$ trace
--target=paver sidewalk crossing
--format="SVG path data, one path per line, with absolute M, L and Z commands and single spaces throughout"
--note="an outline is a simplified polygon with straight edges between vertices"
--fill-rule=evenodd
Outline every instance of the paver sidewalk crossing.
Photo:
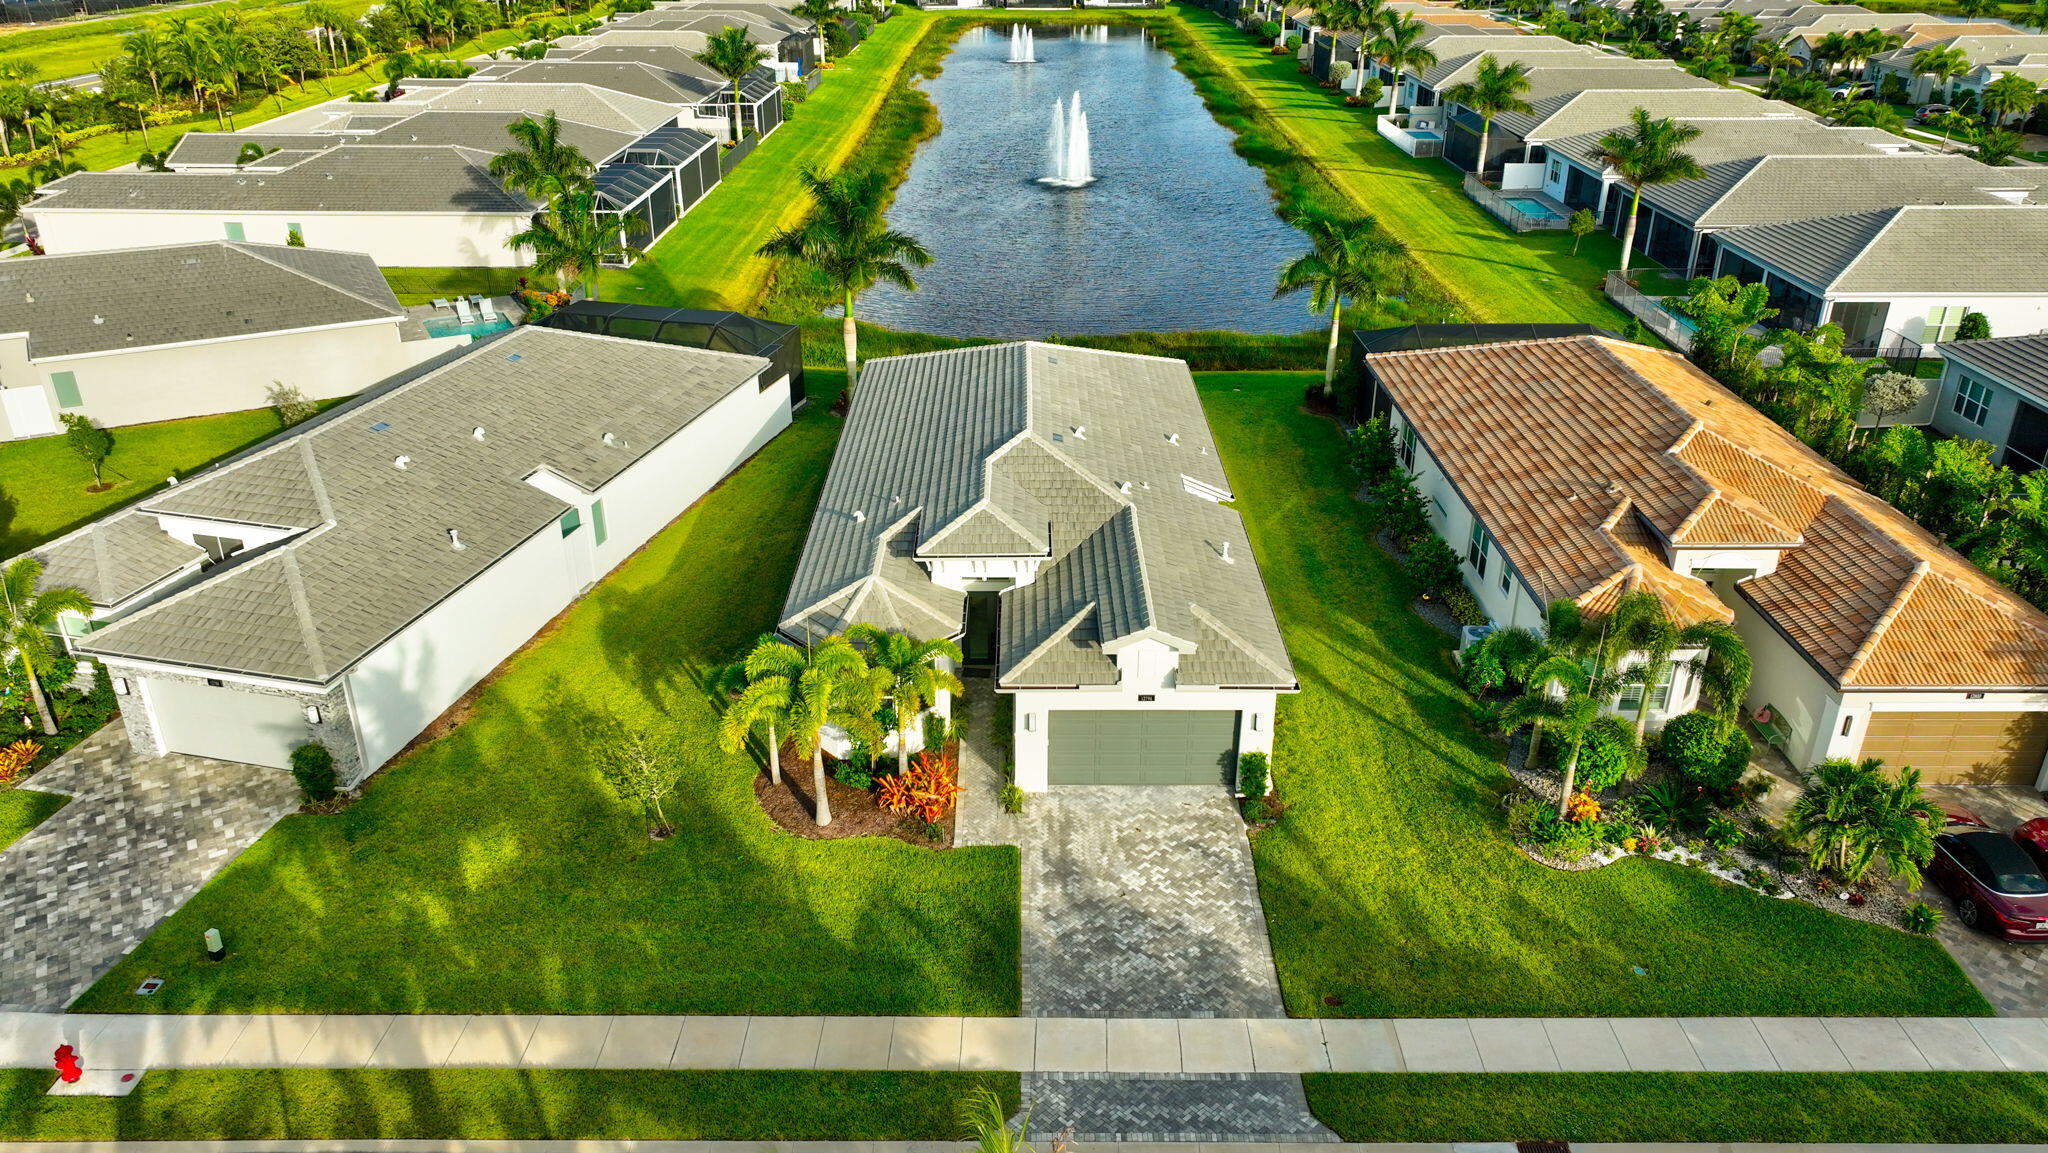
M 0 1066 L 44 1067 L 59 1043 L 78 1045 L 90 1069 L 467 1067 L 704 1069 L 977 1070 L 1058 1073 L 1224 1074 L 1334 1072 L 1755 1071 L 2048 1071 L 2048 1018 L 1729 1018 L 1361 1020 L 885 1017 L 217 1015 L 160 1016 L 0 1013 Z

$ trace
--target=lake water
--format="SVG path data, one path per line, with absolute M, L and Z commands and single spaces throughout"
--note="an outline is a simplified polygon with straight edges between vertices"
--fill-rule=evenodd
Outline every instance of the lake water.
M 1255 333 L 1298 332 L 1318 326 L 1302 296 L 1272 299 L 1276 270 L 1306 247 L 1302 237 L 1276 217 L 1263 175 L 1231 150 L 1231 134 L 1208 114 L 1191 82 L 1174 68 L 1172 57 L 1136 28 L 1036 26 L 1036 64 L 1011 64 L 1008 29 L 969 29 L 928 89 L 942 119 L 942 131 L 921 146 L 889 214 L 892 225 L 918 238 L 936 257 L 933 266 L 916 273 L 920 292 L 878 286 L 860 299 L 861 318 L 894 328 L 958 336 L 1022 337 L 1224 329 Z M 1050 134 L 1054 103 L 1078 92 L 1089 122 L 1095 182 L 1072 190 L 1037 182 L 1051 171 Z

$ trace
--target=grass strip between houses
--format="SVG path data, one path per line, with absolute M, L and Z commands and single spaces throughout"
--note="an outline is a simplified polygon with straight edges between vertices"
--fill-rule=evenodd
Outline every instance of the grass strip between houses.
M 1550 1141 L 1598 1142 L 1969 1143 L 2001 1144 L 2048 1141 L 2048 1074 L 2003 1072 L 1927 1072 L 1919 1073 L 1797 1073 L 1313 1074 L 1304 1078 L 1311 1110 L 1347 1142 L 1467 1142 Z
M 0 792 L 0 852 L 4 850 L 64 807 L 71 798 L 63 795 L 23 788 L 12 788 Z
M 957 1104 L 978 1088 L 993 1090 L 1014 1110 L 1020 1097 L 1015 1073 L 599 1070 L 173 1070 L 149 1072 L 128 1098 L 46 1096 L 54 1075 L 45 1070 L 0 1070 L 0 1141 L 270 1141 L 320 1139 L 559 1140 L 950 1140 L 960 1137 Z

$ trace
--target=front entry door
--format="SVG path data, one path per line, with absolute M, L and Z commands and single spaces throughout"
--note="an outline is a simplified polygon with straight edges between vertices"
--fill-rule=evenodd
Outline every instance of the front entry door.
M 964 665 L 969 671 L 984 672 L 992 670 L 996 664 L 1001 605 L 999 593 L 992 591 L 968 592 L 963 645 Z

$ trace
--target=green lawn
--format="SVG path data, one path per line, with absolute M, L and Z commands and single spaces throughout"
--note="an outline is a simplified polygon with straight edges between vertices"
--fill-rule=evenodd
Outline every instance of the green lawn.
M 264 1141 L 320 1139 L 559 1140 L 947 1140 L 959 1137 L 956 1104 L 978 1088 L 989 1088 L 1017 1107 L 1019 1078 L 1010 1073 L 887 1073 L 714 1071 L 354 1070 L 165 1070 L 149 1072 L 128 1098 L 46 1096 L 53 1075 L 45 1070 L 0 1070 L 0 1141 Z
M 1304 1016 L 1624 1016 L 1680 1014 L 1983 1014 L 1989 1008 L 1937 943 L 1719 883 L 1697 871 L 1638 858 L 1584 874 L 1553 871 L 1529 860 L 1506 837 L 1496 800 L 1507 780 L 1498 746 L 1475 729 L 1468 701 L 1451 675 L 1449 640 L 1408 611 L 1404 578 L 1368 538 L 1335 424 L 1300 412 L 1301 373 L 1203 377 L 1204 400 L 1304 690 L 1281 703 L 1274 774 L 1289 810 L 1279 827 L 1257 838 L 1254 858 L 1289 1012 Z
M 813 843 L 779 832 L 752 798 L 753 762 L 715 747 L 715 714 L 697 679 L 773 626 L 839 427 L 820 400 L 798 424 L 576 605 L 551 634 L 511 661 L 459 728 L 384 771 L 356 806 L 337 816 L 291 816 L 260 840 L 82 998 L 80 1008 L 134 1011 L 1015 1014 L 1019 1006 L 1018 856 L 1010 847 L 933 852 L 885 838 Z M 586 763 L 579 724 L 604 707 L 631 725 L 669 726 L 684 746 L 683 784 L 667 808 L 681 829 L 671 842 L 650 844 L 643 820 L 610 797 Z M 196 943 L 210 926 L 222 928 L 233 952 L 224 964 L 205 963 Z M 169 977 L 165 990 L 145 1001 L 130 991 L 149 975 Z M 813 388 L 829 392 L 834 374 L 812 370 Z
M 2011 1143 L 2048 1141 L 2048 1075 L 1998 1072 L 1859 1074 L 1718 1073 L 1662 1074 L 1317 1074 L 1304 1078 L 1314 1113 L 1348 1142 L 1465 1142 L 1563 1140 L 1580 1142 Z
M 95 71 L 100 63 L 121 54 L 121 36 L 149 25 L 161 26 L 172 18 L 203 18 L 222 8 L 237 9 L 251 16 L 298 5 L 290 0 L 221 0 L 217 3 L 182 5 L 173 9 L 128 14 L 0 32 L 0 63 L 25 62 L 34 64 L 41 80 L 62 79 Z M 342 9 L 359 14 L 369 9 L 373 0 L 336 0 Z
M 23 788 L 12 788 L 0 792 L 0 852 L 4 850 L 62 808 L 71 799 L 67 796 Z
M 508 295 L 517 288 L 519 280 L 528 270 L 516 268 L 464 267 L 452 268 L 417 267 L 384 267 L 381 272 L 403 305 L 429 304 L 433 299 L 482 293 L 498 296 Z
M 807 99 L 792 110 L 789 121 L 773 133 L 653 247 L 648 257 L 629 269 L 605 273 L 599 288 L 603 299 L 696 308 L 747 309 L 757 306 L 773 266 L 755 252 L 776 231 L 797 223 L 809 206 L 796 181 L 805 166 L 830 171 L 840 167 L 861 143 L 931 17 L 920 10 L 898 6 L 895 17 L 878 26 L 871 37 L 831 69 Z
M 1196 50 L 1203 52 L 1279 125 L 1294 150 L 1312 162 L 1337 189 L 1407 243 L 1413 255 L 1478 322 L 1587 322 L 1613 328 L 1625 322 L 1625 314 L 1606 300 L 1602 288 L 1605 270 L 1619 266 L 1619 242 L 1603 234 L 1588 237 L 1575 257 L 1568 232 L 1537 232 L 1517 236 L 1460 191 L 1461 172 L 1439 159 L 1412 159 L 1378 135 L 1367 112 L 1345 107 L 1336 93 L 1318 88 L 1290 56 L 1272 57 L 1213 13 L 1177 2 L 1172 8 Z
M 115 486 L 102 494 L 85 491 L 92 485 L 91 472 L 60 436 L 0 443 L 0 557 L 14 555 L 160 488 L 170 474 L 185 475 L 280 429 L 278 417 L 268 408 L 191 419 L 114 428 L 115 446 L 104 473 Z

